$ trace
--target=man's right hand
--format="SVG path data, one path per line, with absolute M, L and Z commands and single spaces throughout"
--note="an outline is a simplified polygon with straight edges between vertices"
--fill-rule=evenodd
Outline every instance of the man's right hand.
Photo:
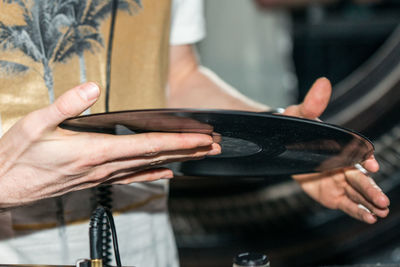
M 78 115 L 95 103 L 100 93 L 98 86 L 93 83 L 86 83 L 68 91 L 61 96 L 52 104 L 42 109 L 32 112 L 17 122 L 0 140 L 0 209 L 8 208 L 23 205 L 41 199 L 57 196 L 69 192 L 88 188 L 103 184 L 126 184 L 134 182 L 151 181 L 164 178 L 172 178 L 173 174 L 171 170 L 163 168 L 157 168 L 158 165 L 169 162 L 201 158 L 207 155 L 214 155 L 220 153 L 220 146 L 214 143 L 211 136 L 204 134 L 152 133 L 119 136 L 95 133 L 87 133 L 75 132 L 59 128 L 59 124 L 66 119 Z

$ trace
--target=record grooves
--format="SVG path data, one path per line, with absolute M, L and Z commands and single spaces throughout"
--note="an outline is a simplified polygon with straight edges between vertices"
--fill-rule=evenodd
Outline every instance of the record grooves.
M 162 132 L 203 133 L 212 135 L 221 145 L 223 154 L 198 161 L 193 161 L 182 164 L 181 171 L 184 175 L 199 176 L 260 176 L 283 175 L 324 171 L 339 168 L 352 166 L 365 160 L 373 153 L 373 145 L 368 139 L 353 131 L 321 122 L 274 114 L 221 110 L 162 109 L 151 110 L 124 111 L 89 115 L 68 119 L 59 126 L 71 130 L 115 134 L 130 134 L 148 132 Z

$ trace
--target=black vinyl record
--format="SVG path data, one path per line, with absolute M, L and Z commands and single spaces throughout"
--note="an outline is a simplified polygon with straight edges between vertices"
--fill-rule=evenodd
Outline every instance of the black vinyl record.
M 373 153 L 373 146 L 371 142 L 356 132 L 336 126 L 316 121 L 274 114 L 223 110 L 160 109 L 159 109 L 151 110 L 123 111 L 82 116 L 66 120 L 60 126 L 69 130 L 117 134 L 130 134 L 148 132 L 204 133 L 212 135 L 216 141 L 220 143 L 223 152 L 219 155 L 208 157 L 202 160 L 186 162 L 181 167 L 181 174 L 195 176 L 260 176 L 283 175 L 317 172 L 352 166 L 365 160 Z

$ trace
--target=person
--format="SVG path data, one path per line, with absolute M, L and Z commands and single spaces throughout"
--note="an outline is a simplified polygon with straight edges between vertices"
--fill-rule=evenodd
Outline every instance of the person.
M 0 110 L 3 133 L 0 142 L 0 261 L 10 264 L 72 264 L 79 258 L 88 257 L 87 223 L 93 203 L 93 187 L 103 184 L 113 184 L 112 191 L 113 205 L 123 264 L 141 266 L 178 266 L 178 260 L 166 209 L 168 179 L 174 175 L 170 170 L 158 167 L 166 162 L 188 160 L 220 153 L 220 147 L 206 134 L 151 133 L 119 136 L 106 134 L 73 132 L 57 127 L 61 122 L 88 110 L 92 113 L 119 110 L 164 107 L 188 107 L 234 109 L 253 111 L 269 110 L 267 106 L 247 99 L 199 64 L 193 45 L 204 36 L 201 0 L 188 0 L 162 1 L 148 0 L 90 1 L 10 0 L 0 2 Z M 388 214 L 389 200 L 366 174 L 353 167 L 341 171 L 295 177 L 309 195 L 327 207 L 339 209 L 360 220 L 371 223 Z M 320 78 L 311 88 L 303 103 L 287 107 L 285 115 L 315 119 L 322 113 L 329 101 L 331 86 L 327 78 Z M 380 167 L 373 157 L 362 163 L 366 171 L 375 172 Z M 100 87 L 107 88 L 100 95 Z M 165 92 L 168 77 L 167 98 Z M 172 29 L 169 37 L 170 20 Z

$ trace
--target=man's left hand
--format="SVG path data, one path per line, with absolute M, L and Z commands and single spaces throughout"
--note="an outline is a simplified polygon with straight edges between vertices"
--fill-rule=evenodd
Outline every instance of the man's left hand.
M 372 178 L 367 174 L 379 171 L 379 164 L 372 155 L 357 168 L 351 168 L 343 169 L 338 171 L 313 174 L 295 175 L 293 177 L 301 186 L 308 195 L 326 207 L 333 209 L 340 209 L 352 217 L 371 224 L 376 222 L 378 217 L 384 218 L 388 215 L 389 211 L 388 207 L 390 203 L 388 198 L 376 184 Z M 285 111 L 284 115 L 300 117 L 310 119 L 317 119 L 327 107 L 331 94 L 332 88 L 328 79 L 324 78 L 320 78 L 313 85 L 301 104 L 289 106 Z

